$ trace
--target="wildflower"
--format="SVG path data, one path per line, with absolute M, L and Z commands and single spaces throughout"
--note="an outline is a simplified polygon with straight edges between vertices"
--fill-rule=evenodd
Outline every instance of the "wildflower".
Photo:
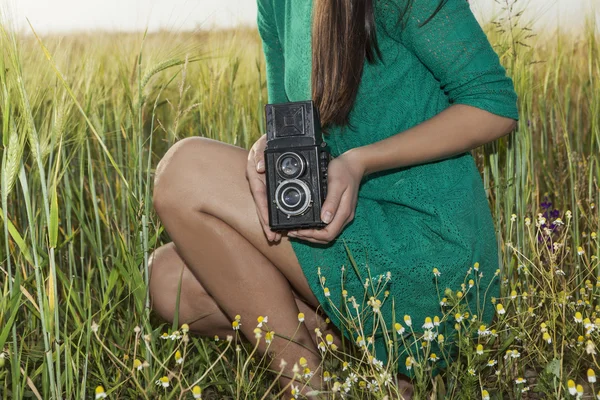
M 581 398 L 583 396 L 584 392 L 583 386 L 580 384 L 579 383 L 576 387 L 577 393 L 577 398 Z
M 107 398 L 107 394 L 106 394 L 104 389 L 103 386 L 97 386 L 95 390 L 95 399 L 100 399 Z
M 200 399 L 202 398 L 201 393 L 201 388 L 197 385 L 192 388 L 193 399 Z
M 432 341 L 434 338 L 434 333 L 430 330 L 426 330 L 423 335 L 423 340 L 427 341 L 428 342 Z
M 444 335 L 440 334 L 439 334 L 437 338 L 437 340 L 439 344 L 443 344 L 445 339 L 444 340 Z
M 324 381 L 327 382 L 331 379 L 331 376 L 329 371 L 324 371 L 323 376 Z
M 358 346 L 361 347 L 365 346 L 365 342 L 362 336 L 358 336 L 356 340 Z
M 439 360 L 439 357 L 437 357 L 436 353 L 431 353 L 430 357 L 429 358 L 430 361 L 435 362 Z
M 487 365 L 491 367 L 492 366 L 496 365 L 497 364 L 497 360 L 493 359 L 489 359 L 487 363 Z
M 404 321 L 406 325 L 410 327 L 412 324 L 412 323 L 411 319 L 409 315 L 405 315 L 404 317 Z
M 579 345 L 583 344 L 584 340 L 584 337 L 580 335 L 579 335 L 577 339 L 578 344 L 581 344 Z
M 139 326 L 135 326 L 137 327 L 134 327 L 134 333 L 138 334 L 139 333 L 141 332 L 141 328 Z
M 314 329 L 314 331 L 317 337 L 322 337 L 322 334 L 319 328 L 318 327 Z
M 262 317 L 264 316 L 259 316 L 257 319 L 258 325 L 257 323 L 257 327 L 261 328 L 264 322 L 265 325 L 268 321 L 268 316 Z
M 531 219 L 528 217 L 526 217 L 525 220 L 525 224 L 526 226 L 530 226 L 531 222 Z
M 178 330 L 175 331 L 168 337 L 172 340 L 174 340 L 182 338 L 182 336 Z
M 586 343 L 586 353 L 588 354 L 595 355 L 596 353 L 595 349 L 595 345 L 593 341 L 589 340 Z
M 486 390 L 482 390 L 482 400 L 490 400 L 490 396 L 488 391 Z M 515 214 L 515 218 L 516 220 L 516 216 Z
M 326 351 L 326 347 L 324 342 L 322 340 L 318 345 L 318 349 L 323 352 L 325 352 Z
M 478 331 L 478 335 L 481 336 L 486 336 L 490 334 L 491 333 L 483 323 L 479 328 Z
M 217 342 L 219 341 L 219 336 L 217 335 L 214 336 L 214 341 Z
M 378 299 L 374 299 L 372 296 L 372 301 L 370 301 L 370 305 L 372 306 L 373 310 L 374 313 L 378 313 L 381 305 L 381 301 Z
M 93 333 L 97 333 L 99 327 L 97 323 L 94 321 L 92 321 L 91 328 L 91 329 Z
M 303 322 L 305 318 L 305 317 L 304 313 L 300 312 L 298 315 L 298 320 L 299 322 Z
M 438 269 L 439 268 L 433 268 L 433 271 L 432 271 L 434 275 L 434 276 L 439 277 L 441 274 Z
M 232 326 L 233 330 L 239 330 L 239 328 L 241 324 L 238 320 L 234 320 L 232 323 Z
M 568 382 L 567 384 L 569 393 L 574 396 L 577 394 L 577 390 L 575 382 L 572 380 L 568 380 Z
M 435 327 L 436 325 L 436 327 L 440 325 L 440 318 L 438 316 L 434 316 L 433 323 Z
M 324 289 L 324 293 L 325 297 L 329 297 L 330 296 L 330 292 L 328 288 L 326 286 Z
M 595 372 L 594 370 L 590 368 L 587 372 L 588 382 L 591 383 L 595 383 L 596 381 L 596 377 Z
M 580 312 L 576 312 L 574 318 L 575 322 L 577 323 L 581 323 L 583 320 L 582 314 Z
M 482 344 L 478 344 L 476 349 L 476 353 L 479 355 L 481 355 L 485 352 L 483 350 L 483 346 Z
M 395 322 L 394 327 L 399 335 L 402 335 L 404 333 L 405 329 L 400 323 L 396 323 Z
M 268 331 L 265 335 L 265 342 L 268 344 L 270 344 L 272 341 L 274 337 L 274 331 Z
M 238 314 L 237 314 L 234 319 L 239 322 L 241 320 L 241 316 Z
M 183 325 L 182 323 L 181 330 L 184 334 L 185 333 L 189 332 L 190 329 L 188 324 L 186 323 L 184 323 Z
M 342 295 L 345 299 L 347 296 L 347 290 L 343 289 L 345 290 L 342 290 Z
M 516 290 L 512 290 L 510 294 L 510 298 L 514 300 L 515 298 L 516 300 L 517 294 Z
M 305 357 L 300 357 L 299 362 L 300 366 L 305 367 L 307 366 L 307 361 Z
M 502 304 L 498 303 L 496 306 L 497 313 L 500 315 L 501 315 L 505 314 L 505 310 Z
M 321 276 L 321 284 L 325 284 L 326 280 L 326 277 L 325 276 Z
M 258 327 L 257 326 L 254 330 L 255 336 L 256 339 L 260 339 L 262 336 L 262 330 Z
M 304 378 L 306 379 L 310 379 L 313 375 L 314 373 L 309 369 L 311 368 L 305 367 L 303 373 Z
M 475 262 L 474 265 L 474 267 L 473 267 L 475 271 L 479 271 L 479 262 Z
M 412 357 L 408 356 L 405 361 L 405 365 L 407 370 L 413 369 L 412 368 L 413 361 Z
M 333 344 L 333 336 L 331 334 L 327 334 L 326 336 L 326 340 L 329 345 Z
M 159 337 L 162 339 L 169 339 L 170 336 L 165 332 Z
M 581 256 L 582 255 L 585 253 L 584 249 L 580 246 L 578 246 L 577 250 L 577 254 Z
M 463 297 L 463 293 L 460 291 L 459 290 L 456 294 L 457 298 L 460 299 Z
M 473 376 L 476 376 L 476 372 L 474 368 L 469 368 L 468 371 L 469 374 Z
M 552 223 L 552 224 L 557 225 L 564 225 L 564 223 L 560 217 L 556 218 Z
M 463 317 L 461 313 L 456 313 L 455 316 L 456 321 L 459 323 L 463 320 Z
M 383 367 L 383 362 L 380 360 L 375 359 L 377 358 L 372 357 L 371 362 L 371 363 L 379 369 L 382 369 Z
M 167 376 L 163 376 L 156 381 L 155 382 L 156 385 L 161 386 L 164 388 L 170 387 L 169 386 L 169 379 Z
M 445 296 L 440 302 L 440 306 L 442 306 L 442 307 L 447 305 L 447 299 Z
M 516 379 L 515 382 L 517 384 L 521 384 L 526 383 L 526 380 L 523 378 L 520 377 Z
M 474 280 L 472 279 L 470 279 L 468 283 L 469 284 L 469 288 L 472 288 L 474 285 Z
M 422 329 L 433 329 L 434 326 L 431 318 L 430 317 L 426 317 L 425 320 L 425 322 L 422 327 L 424 328 Z
M 296 386 L 292 385 L 291 395 L 295 397 L 293 398 L 297 399 L 300 393 L 298 386 Z
M 175 354 L 175 360 L 177 364 L 182 364 L 184 360 L 182 356 L 180 351 L 178 349 Z
M 346 371 L 347 369 L 350 365 L 347 361 L 344 361 L 342 364 L 342 371 Z

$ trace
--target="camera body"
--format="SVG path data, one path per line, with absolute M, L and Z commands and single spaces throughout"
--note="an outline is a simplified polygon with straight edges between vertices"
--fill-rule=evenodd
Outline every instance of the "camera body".
M 274 231 L 285 231 L 295 229 L 322 228 L 327 225 L 320 218 L 321 208 L 327 193 L 327 170 L 330 159 L 330 154 L 326 143 L 323 139 L 318 111 L 312 100 L 275 104 L 267 104 L 265 108 L 267 131 L 266 148 L 264 154 L 270 228 Z

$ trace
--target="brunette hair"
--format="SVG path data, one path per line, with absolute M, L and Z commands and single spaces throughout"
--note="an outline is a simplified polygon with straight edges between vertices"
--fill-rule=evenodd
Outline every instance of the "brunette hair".
M 349 114 L 352 109 L 358 90 L 362 75 L 365 57 L 372 64 L 377 61 L 376 57 L 382 60 L 381 52 L 377 40 L 373 0 L 314 0 L 312 31 L 312 98 L 319 111 L 321 123 L 324 129 L 332 125 L 346 126 L 349 122 Z M 407 11 L 412 5 L 412 0 L 407 0 L 405 8 L 399 12 L 398 24 L 402 21 Z M 447 0 L 440 0 L 437 9 L 421 26 L 433 18 Z

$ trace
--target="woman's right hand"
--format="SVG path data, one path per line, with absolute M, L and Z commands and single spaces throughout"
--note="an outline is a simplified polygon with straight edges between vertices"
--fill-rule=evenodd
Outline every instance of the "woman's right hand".
M 264 152 L 266 145 L 266 135 L 262 135 L 254 144 L 250 150 L 248 156 L 248 160 L 246 170 L 246 177 L 249 183 L 250 189 L 255 202 L 258 216 L 266 236 L 269 241 L 279 241 L 281 238 L 281 233 L 272 231 L 269 226 L 268 207 L 268 194 L 266 188 L 265 166 L 264 159 Z

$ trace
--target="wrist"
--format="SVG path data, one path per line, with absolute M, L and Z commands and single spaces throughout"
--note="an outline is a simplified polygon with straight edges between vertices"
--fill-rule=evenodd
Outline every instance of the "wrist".
M 361 177 L 365 176 L 369 173 L 367 168 L 366 159 L 364 155 L 364 149 L 361 145 L 361 147 L 352 148 L 343 153 L 343 155 L 347 160 L 348 164 L 350 164 L 357 173 L 359 173 Z

